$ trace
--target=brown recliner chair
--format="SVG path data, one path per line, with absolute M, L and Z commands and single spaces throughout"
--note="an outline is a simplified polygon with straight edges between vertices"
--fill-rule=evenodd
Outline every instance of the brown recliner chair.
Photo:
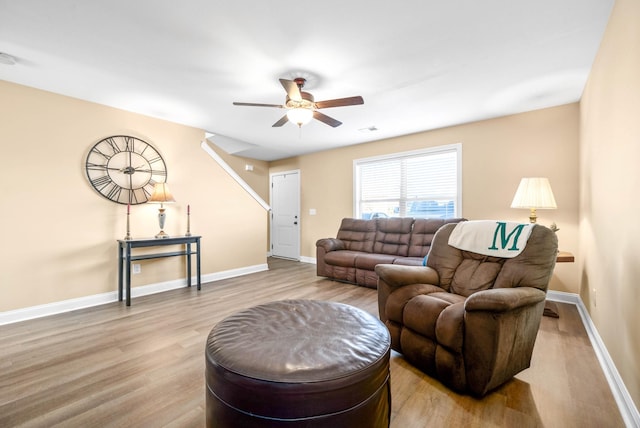
M 457 249 L 448 244 L 450 235 L 457 224 L 449 224 L 442 227 L 435 235 L 425 267 L 382 264 L 377 266 L 379 316 L 391 332 L 392 349 L 403 354 L 409 362 L 455 391 L 481 397 L 530 366 L 533 348 L 543 312 L 547 288 L 557 258 L 557 238 L 554 232 L 544 226 L 534 225 L 526 245 L 520 254 L 513 258 L 500 258 Z

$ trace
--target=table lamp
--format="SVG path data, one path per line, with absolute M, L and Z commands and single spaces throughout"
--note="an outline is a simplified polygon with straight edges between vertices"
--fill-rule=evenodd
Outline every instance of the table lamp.
M 530 209 L 530 223 L 536 223 L 537 218 L 536 209 L 557 209 L 556 203 L 549 181 L 546 177 L 527 177 L 522 178 L 514 197 L 511 206 L 513 208 Z
M 170 236 L 163 230 L 166 218 L 165 209 L 163 205 L 165 203 L 170 203 L 175 202 L 175 200 L 169 189 L 168 185 L 165 183 L 156 183 L 152 194 L 148 201 L 154 203 L 160 203 L 160 206 L 158 216 L 160 231 L 154 238 L 167 238 Z

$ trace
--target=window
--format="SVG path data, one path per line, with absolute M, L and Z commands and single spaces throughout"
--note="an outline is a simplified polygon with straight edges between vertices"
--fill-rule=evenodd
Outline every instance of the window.
M 365 219 L 381 217 L 448 218 L 461 216 L 461 143 L 416 151 L 400 153 L 379 157 L 354 160 L 354 179 L 355 183 L 354 200 L 355 217 Z

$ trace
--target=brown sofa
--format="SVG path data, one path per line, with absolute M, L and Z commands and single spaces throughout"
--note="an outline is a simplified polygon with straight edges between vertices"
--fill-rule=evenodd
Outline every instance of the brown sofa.
M 480 397 L 499 386 L 530 365 L 533 348 L 543 312 L 547 288 L 557 258 L 557 238 L 554 232 L 544 226 L 534 225 L 525 247 L 520 254 L 512 258 L 500 258 L 457 249 L 448 244 L 450 235 L 456 225 L 446 225 L 437 232 L 425 267 L 415 267 L 379 264 L 376 268 L 379 278 L 378 292 L 379 314 L 391 333 L 392 349 L 402 353 L 409 362 L 454 390 Z
M 373 288 L 377 287 L 378 276 L 375 271 L 375 266 L 382 263 L 403 265 L 422 266 L 424 258 L 429 251 L 435 232 L 445 224 L 460 222 L 460 218 L 450 219 L 379 218 L 367 220 L 348 218 L 342 220 L 336 238 L 326 238 L 316 241 L 317 275 L 336 280 Z

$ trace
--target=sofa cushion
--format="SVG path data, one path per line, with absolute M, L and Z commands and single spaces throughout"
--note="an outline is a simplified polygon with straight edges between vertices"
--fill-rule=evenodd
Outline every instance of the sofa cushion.
M 374 221 L 350 218 L 346 218 L 342 220 L 340 228 L 337 234 L 337 239 L 343 241 L 345 250 L 373 252 L 374 240 L 375 240 L 377 223 Z
M 397 257 L 393 262 L 393 264 L 412 266 L 424 266 L 424 258 L 420 257 Z
M 407 255 L 410 257 L 424 257 L 429 251 L 434 236 L 437 230 L 445 224 L 450 223 L 456 223 L 462 220 L 458 218 L 452 219 L 423 219 L 419 218 L 414 220 L 413 228 L 411 233 L 409 246 Z
M 373 250 L 374 253 L 395 255 L 402 256 L 407 256 L 413 222 L 413 218 L 377 218 L 377 228 Z
M 325 263 L 329 265 L 337 266 L 350 267 L 355 267 L 355 261 L 357 256 L 363 254 L 357 251 L 342 250 L 340 251 L 332 251 L 326 254 L 324 258 Z
M 393 255 L 372 253 L 361 253 L 356 256 L 355 263 L 355 267 L 358 269 L 365 269 L 370 271 L 374 270 L 376 265 L 381 264 L 392 264 L 397 257 Z

